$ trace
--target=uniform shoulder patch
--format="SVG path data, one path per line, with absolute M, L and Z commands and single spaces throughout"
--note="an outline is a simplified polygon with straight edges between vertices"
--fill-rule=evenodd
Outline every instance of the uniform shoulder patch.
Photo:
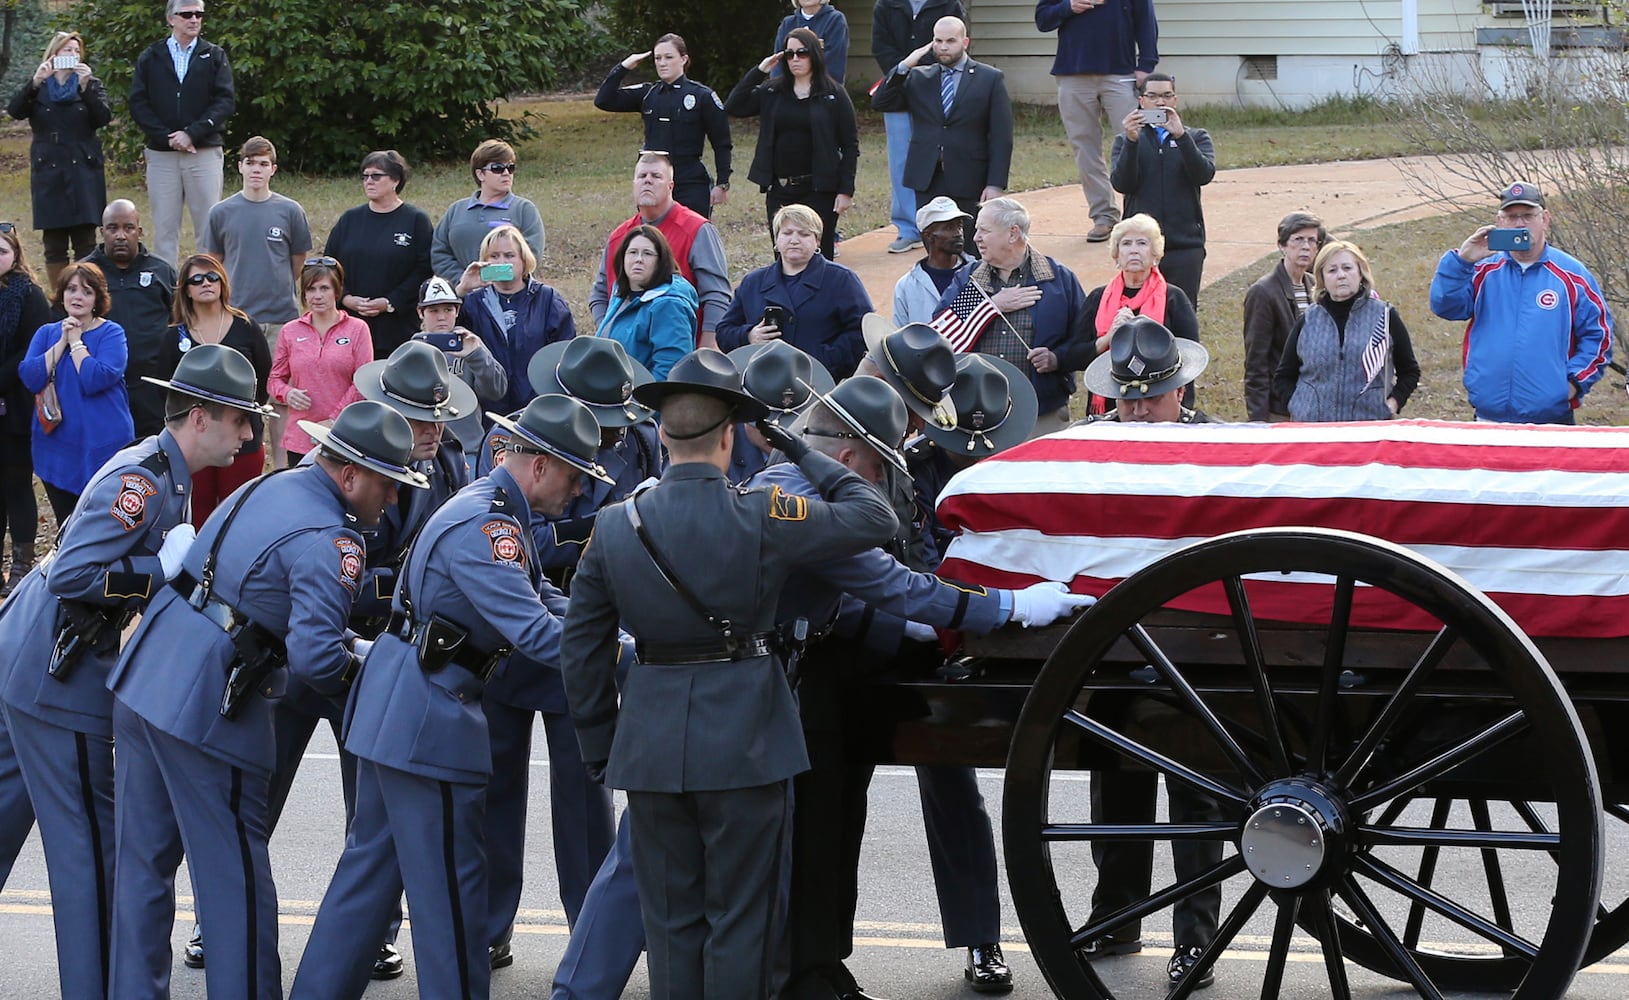
M 333 542 L 339 554 L 339 581 L 354 595 L 359 591 L 365 560 L 365 553 L 363 545 L 355 539 L 347 537 L 339 537 Z
M 712 99 L 715 104 L 720 110 L 724 110 L 724 103 L 715 90 L 712 94 Z
M 144 522 L 148 500 L 158 494 L 158 488 L 151 478 L 141 473 L 125 473 L 120 476 L 119 491 L 110 509 L 110 514 L 127 531 Z
M 501 458 L 509 440 L 509 433 L 495 430 L 488 438 L 488 446 L 492 463 L 496 465 Z
M 801 521 L 807 519 L 808 509 L 808 499 L 802 496 L 785 492 L 777 485 L 771 489 L 769 516 L 773 519 L 792 521 Z
M 502 519 L 491 519 L 481 527 L 481 532 L 489 538 L 493 562 L 522 569 L 526 568 L 526 558 L 525 547 L 520 536 L 520 530 L 515 523 Z

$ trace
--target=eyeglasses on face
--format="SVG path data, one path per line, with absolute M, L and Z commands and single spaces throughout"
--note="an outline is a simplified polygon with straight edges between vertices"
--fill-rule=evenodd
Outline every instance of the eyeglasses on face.
M 303 268 L 322 267 L 338 267 L 340 263 L 335 257 L 324 255 L 309 257 L 303 263 Z
M 786 59 L 804 58 L 808 58 L 810 54 L 809 48 L 799 48 L 797 49 L 786 49 L 784 54 Z
M 491 173 L 504 174 L 512 174 L 516 172 L 517 168 L 517 163 L 495 163 L 486 165 L 483 169 Z
M 184 11 L 177 11 L 175 16 L 183 19 L 194 20 L 202 19 L 205 12 L 201 10 L 188 10 Z
M 374 182 L 391 179 L 391 175 L 382 172 L 370 171 L 364 171 L 360 176 L 362 181 L 367 182 Z
M 215 271 L 211 270 L 209 271 L 192 273 L 187 279 L 186 283 L 191 286 L 199 286 L 206 283 L 213 284 L 219 284 L 222 280 L 222 275 Z

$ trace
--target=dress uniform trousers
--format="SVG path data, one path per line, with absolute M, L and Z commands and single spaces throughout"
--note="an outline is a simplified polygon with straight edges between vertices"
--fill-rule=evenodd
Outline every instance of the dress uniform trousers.
M 993 830 L 977 780 L 976 770 L 970 767 L 941 765 L 915 767 L 925 828 L 946 948 L 968 947 L 1000 941 L 1000 906 Z
M 629 816 L 625 810 L 616 829 L 615 842 L 588 888 L 583 905 L 553 979 L 550 1000 L 616 1000 L 622 995 L 646 945 L 638 886 L 634 875 Z
M 277 944 L 277 903 L 268 854 L 268 778 L 228 764 L 193 745 L 166 734 L 117 702 L 113 724 L 119 755 L 116 788 L 119 824 L 112 996 L 120 999 L 166 996 L 170 956 L 167 936 L 152 935 L 152 926 L 170 927 L 174 920 L 173 878 L 184 848 L 191 867 L 200 875 L 194 879 L 200 923 L 208 929 L 207 987 L 211 997 L 281 997 L 281 972 Z M 139 869 L 149 877 L 131 877 Z
M 1099 876 L 1092 896 L 1093 918 L 1146 899 L 1150 894 L 1153 846 L 1149 841 L 1091 846 Z M 1093 822 L 1105 824 L 1149 824 L 1155 821 L 1158 778 L 1149 771 L 1094 771 L 1091 780 L 1091 805 Z M 1178 946 L 1207 946 L 1216 935 L 1221 897 L 1220 887 L 1212 887 L 1177 901 L 1172 910 L 1173 936 Z M 1222 843 L 1211 841 L 1179 841 L 1171 844 L 1176 882 L 1193 879 L 1221 860 Z M 1166 784 L 1172 823 L 1207 822 L 1220 815 L 1213 799 L 1176 781 Z M 1116 936 L 1130 936 L 1137 932 L 1137 925 L 1127 925 Z
M 705 218 L 710 219 L 713 209 L 711 198 L 712 178 L 700 157 L 677 157 L 673 157 L 674 180 L 673 199 Z
M 8 728 L 0 717 L 0 889 L 4 888 L 15 860 L 34 825 L 34 814 Z

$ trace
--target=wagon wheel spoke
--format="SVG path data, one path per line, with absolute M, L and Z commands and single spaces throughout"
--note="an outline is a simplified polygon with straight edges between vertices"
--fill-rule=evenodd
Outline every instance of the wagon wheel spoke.
M 1538 833 L 1550 833 L 1548 825 L 1528 801 L 1511 800 L 1510 804 L 1531 831 Z M 1605 902 L 1597 904 L 1596 915 L 1597 922 L 1609 918 L 1611 912 Z M 1561 860 L 1558 849 L 1547 852 L 1553 861 L 1559 865 Z M 1618 815 L 1610 805 L 1605 808 L 1605 812 L 1612 815 Z
M 1341 576 L 1336 579 L 1330 623 L 1328 630 L 1313 732 L 1309 745 L 1308 766 L 1312 774 L 1321 775 L 1327 770 L 1330 746 L 1337 714 L 1336 708 L 1339 691 L 1339 680 L 1345 656 L 1346 640 L 1350 622 L 1355 581 L 1351 576 Z
M 1496 924 L 1485 919 L 1463 906 L 1409 877 L 1381 860 L 1361 855 L 1354 859 L 1354 869 L 1411 900 L 1413 904 L 1425 907 L 1493 942 L 1509 952 L 1531 960 L 1537 955 L 1537 946 L 1509 930 L 1507 925 Z M 1411 948 L 1417 947 L 1418 940 L 1405 943 Z
M 1252 786 L 1263 784 L 1267 779 L 1255 762 L 1249 758 L 1234 736 L 1224 727 L 1215 713 L 1182 674 L 1169 657 L 1142 625 L 1127 630 L 1126 637 L 1168 683 L 1180 704 L 1197 720 L 1217 743 L 1239 774 Z
M 1405 977 L 1426 1000 L 1442 1000 L 1442 995 L 1416 961 L 1410 951 L 1402 944 L 1362 890 L 1350 876 L 1343 876 L 1337 891 L 1379 943 Z
M 1176 779 L 1191 787 L 1240 807 L 1244 806 L 1247 796 L 1243 790 L 1225 785 L 1138 742 L 1088 717 L 1076 709 L 1069 709 L 1063 716 L 1064 721 L 1077 727 L 1090 737 L 1169 779 Z
M 1350 988 L 1347 980 L 1343 954 L 1329 893 L 1321 892 L 1311 899 L 1310 918 L 1321 944 L 1330 987 L 1331 1000 L 1351 1000 Z
M 1051 842 L 1104 841 L 1157 841 L 1170 843 L 1193 841 L 1231 841 L 1237 836 L 1238 828 L 1236 823 L 1160 823 L 1129 825 L 1125 824 L 1078 824 L 1057 823 L 1044 826 L 1041 830 L 1042 839 Z
M 1422 887 L 1433 886 L 1440 850 L 1439 845 L 1430 845 L 1423 849 L 1419 868 L 1418 881 Z M 1405 927 L 1404 941 L 1412 947 L 1417 946 L 1420 938 L 1424 915 L 1423 903 L 1416 899 L 1411 904 Z M 1453 800 L 1448 798 L 1438 798 L 1434 804 L 1430 824 L 1431 829 L 1442 829 L 1446 826 Z
M 1123 925 L 1150 915 L 1206 889 L 1219 884 L 1245 869 L 1244 860 L 1236 854 L 1224 859 L 1204 872 L 1186 881 L 1174 884 L 1138 902 L 1111 912 L 1073 932 L 1070 939 L 1071 946 L 1077 949 L 1111 933 Z
M 1277 900 L 1278 908 L 1273 938 L 1260 996 L 1262 1000 L 1277 1000 L 1281 992 L 1283 976 L 1300 906 L 1300 896 L 1292 894 L 1284 894 Z
M 1215 938 L 1203 950 L 1197 962 L 1190 968 L 1176 988 L 1169 992 L 1166 1000 L 1184 1000 L 1198 988 L 1198 982 L 1205 977 L 1220 956 L 1249 919 L 1253 916 L 1268 893 L 1267 887 L 1259 882 L 1252 882 L 1228 916 L 1219 927 Z
M 1413 790 L 1440 777 L 1461 764 L 1500 745 L 1529 728 L 1530 723 L 1524 711 L 1516 711 L 1401 775 L 1352 798 L 1349 804 L 1354 811 L 1362 813 L 1402 793 Z
M 1501 927 L 1514 928 L 1502 869 L 1497 850 L 1493 848 L 1482 848 L 1480 852 L 1495 922 Z M 1487 799 L 1470 799 L 1469 804 L 1475 828 L 1480 831 L 1493 831 Z
M 1478 831 L 1454 829 L 1444 830 L 1420 827 L 1364 827 L 1365 842 L 1371 846 L 1429 846 L 1495 850 L 1521 850 L 1550 851 L 1560 845 L 1560 835 L 1511 831 Z
M 1375 821 L 1376 826 L 1388 826 L 1394 822 L 1414 799 L 1412 795 L 1403 795 L 1393 800 Z
M 1263 724 L 1263 738 L 1278 776 L 1288 776 L 1293 773 L 1288 746 L 1284 738 L 1277 707 L 1267 675 L 1260 636 L 1242 580 L 1239 576 L 1229 576 L 1223 583 L 1232 617 Z
M 1415 696 L 1457 640 L 1457 634 L 1447 627 L 1443 627 L 1436 634 L 1422 654 L 1409 669 L 1406 675 L 1335 775 L 1331 782 L 1344 787 L 1353 787 L 1364 766 L 1369 762 L 1381 742 L 1391 731 L 1405 712 L 1416 705 Z
M 1621 821 L 1629 824 L 1629 806 L 1617 803 L 1604 803 L 1604 810 L 1607 814 L 1611 815 Z

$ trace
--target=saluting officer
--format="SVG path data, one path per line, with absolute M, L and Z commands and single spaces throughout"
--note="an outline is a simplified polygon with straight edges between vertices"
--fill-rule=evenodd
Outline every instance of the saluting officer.
M 808 766 L 794 701 L 776 650 L 773 611 L 780 588 L 798 566 L 823 556 L 856 551 L 891 535 L 895 520 L 885 501 L 861 480 L 821 455 L 804 455 L 808 478 L 820 487 L 813 498 L 791 497 L 778 490 L 735 490 L 725 480 L 737 419 L 762 419 L 767 410 L 743 391 L 740 374 L 724 354 L 704 349 L 681 358 L 665 381 L 640 386 L 634 398 L 662 411 L 661 435 L 673 461 L 659 484 L 601 511 L 593 540 L 578 565 L 560 663 L 585 760 L 612 786 L 627 790 L 634 869 L 641 898 L 652 998 L 765 997 L 769 990 L 769 966 L 786 812 L 786 780 Z M 638 655 L 619 694 L 614 665 L 619 620 L 636 636 Z
M 644 149 L 667 153 L 674 166 L 674 199 L 704 217 L 710 218 L 714 206 L 725 204 L 730 187 L 732 140 L 723 102 L 713 90 L 684 76 L 689 60 L 683 37 L 670 32 L 660 37 L 649 52 L 631 54 L 613 68 L 595 96 L 595 107 L 608 112 L 641 112 L 644 120 Z M 626 74 L 648 57 L 652 59 L 659 81 L 621 87 Z M 705 140 L 712 143 L 718 179 L 713 182 L 702 161 Z
M 835 386 L 835 381 L 822 363 L 783 339 L 775 339 L 761 343 L 744 345 L 727 353 L 741 371 L 745 390 L 769 410 L 767 420 L 788 431 L 815 400 L 815 393 L 826 394 Z M 744 483 L 768 465 L 774 449 L 753 423 L 739 422 L 737 428 L 735 447 L 728 476 L 733 483 Z
M 796 778 L 789 930 L 791 965 L 785 998 L 862 998 L 867 997 L 843 962 L 851 953 L 865 797 L 873 768 L 867 761 L 871 698 L 863 678 L 878 667 L 877 640 L 852 627 L 833 631 L 846 595 L 852 595 L 850 614 L 864 615 L 865 604 L 901 623 L 892 642 L 896 647 L 906 622 L 985 633 L 1012 620 L 1027 626 L 1044 626 L 1091 602 L 1090 596 L 1070 594 L 1062 584 L 1045 582 L 1017 591 L 965 586 L 912 570 L 878 546 L 860 553 L 821 561 L 793 579 L 780 598 L 779 621 L 806 618 L 815 634 L 826 637 L 812 644 L 802 670 L 799 705 L 813 767 Z M 885 380 L 865 376 L 846 379 L 809 411 L 802 439 L 875 484 L 883 484 L 890 473 L 905 474 L 908 466 L 898 448 L 908 426 L 906 405 Z M 769 467 L 751 482 L 807 497 L 814 493 L 800 468 L 784 463 Z
M 358 758 L 358 803 L 347 844 L 322 903 L 293 988 L 292 997 L 359 998 L 366 986 L 374 951 L 405 881 L 421 997 L 486 998 L 491 980 L 486 933 L 488 894 L 483 803 L 492 764 L 482 689 L 513 650 L 538 663 L 558 663 L 564 596 L 542 577 L 531 533 L 532 512 L 557 516 L 579 492 L 584 475 L 603 481 L 609 478 L 594 460 L 601 434 L 588 407 L 563 395 L 534 398 L 516 421 L 488 413 L 511 432 L 497 469 L 464 489 L 429 518 L 403 567 L 393 602 L 393 628 L 381 636 L 368 659 L 350 703 L 344 747 Z
M 100 997 L 108 991 L 113 875 L 114 794 L 112 700 L 105 683 L 117 654 L 122 628 L 177 571 L 195 533 L 186 519 L 194 470 L 229 466 L 241 445 L 252 436 L 248 413 L 270 413 L 256 402 L 256 373 L 244 355 L 221 345 L 201 345 L 184 354 L 171 380 L 145 379 L 165 389 L 163 430 L 113 456 L 92 479 L 59 534 L 55 553 L 25 577 L 0 613 L 0 698 L 40 828 L 51 885 L 61 991 L 63 997 Z
M 156 595 L 108 680 L 115 696 L 113 723 L 119 750 L 116 803 L 116 871 L 112 961 L 114 983 L 135 993 L 162 991 L 168 981 L 175 872 L 184 849 L 193 875 L 201 924 L 209 928 L 208 991 L 219 996 L 276 995 L 282 987 L 277 945 L 277 905 L 267 852 L 270 782 L 276 756 L 272 707 L 290 674 L 323 695 L 339 695 L 349 683 L 358 663 L 345 627 L 364 574 L 365 551 L 355 526 L 376 524 L 402 484 L 424 488 L 424 477 L 409 467 L 414 439 L 405 419 L 384 404 L 360 400 L 343 409 L 331 427 L 300 421 L 319 445 L 314 463 L 255 480 L 236 491 L 208 519 L 175 578 Z
M 575 927 L 592 879 L 612 846 L 615 816 L 609 791 L 589 778 L 581 759 L 557 664 L 513 663 L 487 688 L 483 701 L 489 724 L 494 766 L 486 806 L 490 874 L 489 945 L 494 969 L 512 965 L 511 935 L 521 897 L 533 719 L 541 713 L 549 752 L 550 817 L 557 882 L 568 925 Z M 595 460 L 614 482 L 590 481 L 561 515 L 535 517 L 531 525 L 540 567 L 553 582 L 566 589 L 601 507 L 621 501 L 641 482 L 661 474 L 662 457 L 651 410 L 632 400 L 632 391 L 654 379 L 616 340 L 596 337 L 581 337 L 544 346 L 528 364 L 528 379 L 538 392 L 566 394 L 587 406 L 599 427 L 599 450 Z M 508 429 L 496 424 L 489 438 L 488 453 L 508 439 Z

